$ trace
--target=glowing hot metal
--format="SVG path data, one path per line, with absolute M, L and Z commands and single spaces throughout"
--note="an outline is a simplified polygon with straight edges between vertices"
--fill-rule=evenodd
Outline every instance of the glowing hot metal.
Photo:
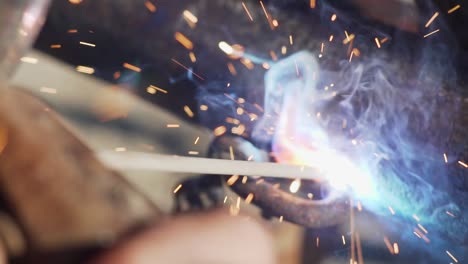
M 305 165 L 320 168 L 332 188 L 342 191 L 350 189 L 359 197 L 372 197 L 375 193 L 371 178 L 369 174 L 351 161 L 348 157 L 333 148 L 331 143 L 332 139 L 320 124 L 320 113 L 310 115 L 316 111 L 315 105 L 319 103 L 326 95 L 317 90 L 317 77 L 319 73 L 319 67 L 313 55 L 307 52 L 300 52 L 274 64 L 267 73 L 265 79 L 265 115 L 253 137 L 265 137 L 265 130 L 273 127 L 275 132 L 272 139 L 266 139 L 272 142 L 272 150 L 278 162 L 300 165 Z

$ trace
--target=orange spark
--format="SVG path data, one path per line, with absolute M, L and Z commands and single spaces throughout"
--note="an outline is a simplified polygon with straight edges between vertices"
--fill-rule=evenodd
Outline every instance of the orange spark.
M 435 12 L 433 16 L 429 19 L 425 25 L 425 26 L 427 29 L 438 16 L 439 14 L 439 12 Z
M 297 193 L 301 185 L 301 181 L 300 179 L 296 179 L 291 183 L 289 188 L 291 193 Z
M 284 56 L 287 52 L 287 47 L 286 46 L 282 46 L 281 51 L 281 52 Z
M 242 183 L 245 184 L 247 182 L 248 178 L 247 176 L 243 176 Z M 264 180 L 262 179 L 258 181 Z
M 148 88 L 147 86 L 147 92 L 151 94 L 156 94 L 157 91 L 167 94 L 168 92 L 168 91 L 156 86 L 152 85 L 151 84 Z
M 25 63 L 36 64 L 37 64 L 39 60 L 37 58 L 29 57 L 22 57 L 20 60 Z
M 316 6 L 316 0 L 310 0 L 310 8 L 314 9 Z
M 378 48 L 381 48 L 381 44 L 378 38 L 376 36 L 375 41 L 375 42 Z
M 192 13 L 188 10 L 184 10 L 183 15 L 186 20 L 191 23 L 196 24 L 198 22 L 198 18 Z
M 128 63 L 124 63 L 123 66 L 125 68 L 129 70 L 131 70 L 137 72 L 141 72 L 141 68 L 138 67 Z
M 446 211 L 446 214 L 452 217 L 454 217 L 456 216 L 452 213 L 448 211 Z
M 261 6 L 268 21 L 269 21 L 269 16 L 264 5 L 262 1 L 260 1 Z
M 254 21 L 253 18 L 246 5 L 243 1 L 242 4 L 242 5 L 250 20 L 251 21 L 253 22 Z
M 358 257 L 358 263 L 360 264 L 364 264 L 363 256 L 362 251 L 361 241 L 359 232 L 356 232 L 355 237 L 356 235 L 356 241 Z
M 272 24 L 274 27 L 278 27 L 279 26 L 279 22 L 275 19 L 272 21 Z
M 455 6 L 449 10 L 448 11 L 447 13 L 450 14 L 454 12 L 460 8 L 461 7 L 459 4 Z
M 242 125 L 236 126 L 238 127 L 233 127 L 231 130 L 232 133 L 238 135 L 242 135 L 245 131 L 246 130 L 245 126 L 241 124 Z
M 234 151 L 232 146 L 229 146 L 230 158 L 231 160 L 235 160 Z
M 89 67 L 80 65 L 79 64 L 76 68 L 76 72 L 77 71 L 81 73 L 89 74 L 93 74 L 95 72 L 94 68 Z
M 458 263 L 458 260 L 453 256 L 455 255 L 451 254 L 448 250 L 446 252 L 449 257 L 456 263 Z
M 237 72 L 234 66 L 230 61 L 228 64 L 227 62 L 228 69 L 231 74 L 235 76 L 236 74 L 237 76 Z
M 83 45 L 91 47 L 96 47 L 96 45 L 92 43 L 81 41 L 78 43 L 81 45 Z
M 399 254 L 399 247 L 397 243 L 394 243 L 393 246 L 394 254 Z
M 174 36 L 177 41 L 188 50 L 192 50 L 194 46 L 192 41 L 186 37 L 186 36 L 179 32 L 176 32 Z
M 355 37 L 355 35 L 354 34 L 350 34 L 350 36 L 346 30 L 345 32 L 346 37 L 343 41 L 344 46 L 345 45 L 351 42 Z
M 224 134 L 227 130 L 225 126 L 220 126 L 218 127 L 213 130 L 213 134 L 216 136 L 220 136 Z
M 189 55 L 189 57 L 192 63 L 195 63 L 196 61 L 196 57 L 194 53 L 192 52 L 190 52 Z
M 395 254 L 394 249 L 394 248 L 387 237 L 384 237 L 384 242 L 391 254 Z
M 423 38 L 426 38 L 433 34 L 434 34 L 440 31 L 440 29 L 437 29 L 425 35 L 424 36 Z
M 354 56 L 359 57 L 361 53 L 359 49 L 355 48 L 353 48 L 352 53 L 354 53 Z
M 225 53 L 228 55 L 229 55 L 233 54 L 234 50 L 231 45 L 230 45 L 226 42 L 224 41 L 222 41 L 218 43 L 218 47 Z
M 277 55 L 276 54 L 272 49 L 270 52 L 270 55 L 273 61 L 277 61 L 278 59 Z
M 240 60 L 241 62 L 247 69 L 252 70 L 254 67 L 254 65 L 251 60 L 244 58 L 243 58 Z
M 150 94 L 156 94 L 157 91 L 154 87 L 150 86 L 148 87 L 147 87 L 146 91 Z
M 226 181 L 228 182 L 226 182 L 228 186 L 232 186 L 239 178 L 239 175 L 233 175 Z
M 192 118 L 194 117 L 194 113 L 193 112 L 190 108 L 189 106 L 185 105 L 184 108 L 185 113 L 190 117 Z
M 428 234 L 428 231 L 420 224 L 418 224 L 418 226 L 424 233 Z
M 422 239 L 427 243 L 430 243 L 430 241 L 422 232 L 415 228 L 413 233 L 418 237 Z
M 151 2 L 150 1 L 146 1 L 145 3 L 145 7 L 151 12 L 153 13 L 157 11 L 157 9 L 155 5 Z
M 249 204 L 253 201 L 254 195 L 253 193 L 249 193 L 247 197 L 246 196 L 245 201 L 248 205 Z
M 182 188 L 182 184 L 180 184 L 174 189 L 173 193 L 175 194 Z

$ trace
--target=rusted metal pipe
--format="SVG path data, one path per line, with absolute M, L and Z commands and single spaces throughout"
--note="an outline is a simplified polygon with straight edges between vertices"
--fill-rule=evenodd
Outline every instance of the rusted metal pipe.
M 277 182 L 267 177 L 249 177 L 246 183 L 238 180 L 231 184 L 231 188 L 241 196 L 245 198 L 251 193 L 254 197 L 252 202 L 258 206 L 270 215 L 280 217 L 284 219 L 304 226 L 316 228 L 340 224 L 347 220 L 349 212 L 349 199 L 346 194 L 331 190 L 331 192 L 322 200 L 312 200 L 308 198 L 302 198 L 287 191 L 280 189 Z M 216 139 L 211 146 L 211 157 L 229 159 L 233 157 L 240 160 L 246 160 L 250 157 L 254 157 L 255 161 L 270 161 L 268 154 L 254 146 L 248 141 L 240 137 L 230 136 L 226 135 Z

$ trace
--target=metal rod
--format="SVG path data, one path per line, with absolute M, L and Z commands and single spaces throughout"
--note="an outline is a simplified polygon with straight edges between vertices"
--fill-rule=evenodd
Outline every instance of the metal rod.
M 325 178 L 318 168 L 303 166 L 266 162 L 261 162 L 204 158 L 179 156 L 158 154 L 134 152 L 122 152 L 104 151 L 97 154 L 98 158 L 108 167 L 118 170 L 158 171 L 163 171 L 177 173 L 212 174 L 217 175 L 241 175 L 271 177 L 281 178 L 306 179 L 320 181 L 324 181 Z

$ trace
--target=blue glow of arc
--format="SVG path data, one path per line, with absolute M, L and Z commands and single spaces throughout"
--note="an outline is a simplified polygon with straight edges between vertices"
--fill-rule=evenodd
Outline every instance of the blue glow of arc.
M 378 60 L 354 65 L 337 72 L 329 72 L 321 69 L 313 53 L 302 51 L 272 64 L 265 76 L 265 89 L 264 116 L 255 129 L 259 131 L 274 131 L 273 140 L 273 151 L 280 162 L 290 162 L 319 167 L 327 176 L 331 185 L 335 188 L 344 191 L 350 190 L 368 208 L 380 213 L 389 214 L 388 207 L 407 215 L 418 214 L 432 218 L 432 206 L 439 208 L 451 205 L 447 194 L 434 188 L 433 174 L 440 174 L 437 184 L 443 187 L 445 179 L 443 162 L 437 149 L 428 142 L 418 140 L 411 134 L 415 121 L 423 129 L 429 126 L 432 114 L 436 107 L 428 95 L 437 90 L 437 83 L 428 84 L 422 83 L 413 87 L 406 87 L 393 84 L 393 75 L 387 72 L 386 62 Z M 323 89 L 326 83 L 328 89 Z

